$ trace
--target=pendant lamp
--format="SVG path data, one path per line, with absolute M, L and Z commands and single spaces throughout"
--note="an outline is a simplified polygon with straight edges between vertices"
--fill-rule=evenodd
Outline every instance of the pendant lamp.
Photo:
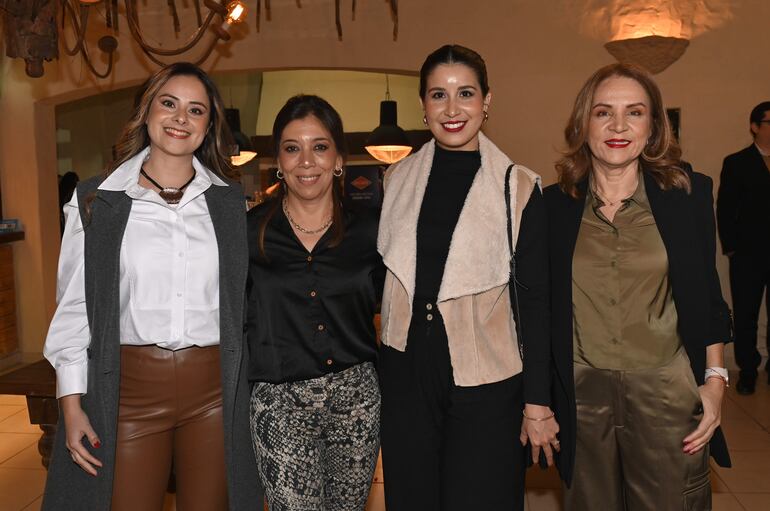
M 386 99 L 380 103 L 380 124 L 369 136 L 365 143 L 365 148 L 370 155 L 381 162 L 392 164 L 406 157 L 413 150 L 405 133 L 397 124 L 397 102 L 390 99 L 388 78 L 386 74 Z
M 225 111 L 225 118 L 233 136 L 235 143 L 231 151 L 231 163 L 235 166 L 240 166 L 251 161 L 258 154 L 253 151 L 249 139 L 240 131 L 240 114 L 238 109 L 228 107 Z

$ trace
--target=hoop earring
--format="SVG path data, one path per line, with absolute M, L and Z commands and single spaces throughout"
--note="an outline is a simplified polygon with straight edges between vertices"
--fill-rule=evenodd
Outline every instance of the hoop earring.
M 333 171 L 333 175 L 336 177 L 341 177 L 343 173 L 343 170 L 340 166 L 339 168 L 335 168 Z
M 284 179 L 284 175 L 281 169 L 278 169 L 276 172 L 276 176 L 279 180 L 283 180 Z

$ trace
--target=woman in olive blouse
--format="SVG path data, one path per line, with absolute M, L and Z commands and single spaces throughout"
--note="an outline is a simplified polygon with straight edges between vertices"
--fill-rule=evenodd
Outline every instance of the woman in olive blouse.
M 722 350 L 729 337 L 729 313 L 723 300 L 715 267 L 715 237 L 710 178 L 685 169 L 667 119 L 659 89 L 646 71 L 617 63 L 598 70 L 580 90 L 565 133 L 569 150 L 557 166 L 559 182 L 545 190 L 549 225 L 552 303 L 552 340 L 555 365 L 554 406 L 561 425 L 562 451 L 558 464 L 569 487 L 565 494 L 566 510 L 710 510 L 709 453 L 722 465 L 730 465 L 725 443 L 719 430 L 720 408 L 727 379 Z

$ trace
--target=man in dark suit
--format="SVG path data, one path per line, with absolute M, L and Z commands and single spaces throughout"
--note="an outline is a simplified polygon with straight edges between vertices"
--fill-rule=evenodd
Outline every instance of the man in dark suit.
M 770 100 L 755 106 L 750 115 L 750 128 L 754 141 L 750 146 L 725 158 L 723 165 L 717 203 L 718 228 L 723 251 L 729 257 L 730 269 L 730 280 L 735 322 L 735 354 L 740 373 L 736 389 L 738 393 L 746 395 L 754 392 L 761 356 L 757 349 L 757 324 L 762 297 L 767 291 L 770 298 Z M 765 367 L 770 384 L 770 361 Z M 765 339 L 770 346 L 770 325 Z M 770 303 L 766 303 L 768 311 L 770 317 Z

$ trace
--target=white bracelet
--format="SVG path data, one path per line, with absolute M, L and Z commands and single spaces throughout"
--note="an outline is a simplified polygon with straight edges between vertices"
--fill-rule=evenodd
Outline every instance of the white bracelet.
M 718 367 L 710 367 L 705 370 L 704 382 L 711 378 L 717 378 L 723 381 L 725 385 L 725 387 L 729 387 L 729 377 L 728 372 L 726 368 Z

